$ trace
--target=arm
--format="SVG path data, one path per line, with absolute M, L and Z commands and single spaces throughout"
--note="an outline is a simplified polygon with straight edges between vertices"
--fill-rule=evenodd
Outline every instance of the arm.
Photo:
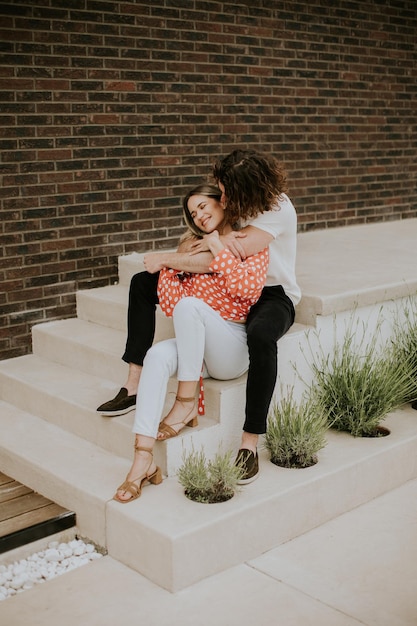
M 242 260 L 259 252 L 268 246 L 274 238 L 271 234 L 254 226 L 250 225 L 239 231 L 233 231 L 226 235 L 221 236 L 222 243 L 238 258 Z M 204 237 L 204 239 L 191 243 L 191 255 L 201 254 L 209 249 Z
M 208 273 L 212 271 L 209 268 L 210 264 L 213 259 L 213 254 L 207 249 L 203 252 L 191 256 L 190 251 L 195 240 L 193 239 L 188 239 L 180 243 L 177 252 L 163 252 L 149 253 L 144 256 L 144 261 L 145 269 L 150 273 L 155 273 L 165 268 L 169 268 L 192 273 Z
M 244 233 L 245 237 L 241 240 L 241 244 L 245 252 L 245 258 L 256 254 L 267 248 L 274 239 L 273 235 L 259 228 L 250 225 L 241 230 L 240 232 Z
M 211 273 L 210 265 L 213 259 L 213 255 L 208 244 L 207 237 L 197 241 L 187 240 L 180 244 L 177 252 L 159 252 L 146 254 L 144 258 L 145 269 L 150 273 L 156 273 L 165 267 L 193 273 Z M 253 226 L 248 226 L 240 231 L 234 231 L 220 237 L 223 247 L 227 247 L 236 257 L 242 260 L 259 252 L 269 245 L 274 238 L 271 234 Z

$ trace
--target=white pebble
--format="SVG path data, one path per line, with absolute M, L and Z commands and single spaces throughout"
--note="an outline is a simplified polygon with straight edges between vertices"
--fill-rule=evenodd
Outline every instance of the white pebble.
M 28 565 L 26 561 L 21 561 L 13 565 L 13 574 L 15 575 L 19 574 L 23 572 L 27 569 L 27 565 Z
M 20 589 L 24 585 L 26 584 L 27 580 L 27 576 L 24 574 L 17 576 L 11 581 L 11 587 L 16 590 Z
M 56 562 L 60 560 L 60 555 L 57 549 L 48 549 L 45 553 L 45 559 L 50 562 Z
M 101 558 L 102 554 L 98 553 L 93 544 L 86 544 L 83 540 L 74 539 L 67 543 L 55 541 L 50 542 L 46 550 L 31 555 L 26 558 L 8 565 L 0 565 L 0 601 L 31 588 L 37 584 L 41 584 L 60 575 L 87 564 L 94 560 Z
M 72 556 L 73 552 L 72 549 L 66 546 L 62 547 L 60 547 L 60 554 L 61 554 L 63 558 L 67 558 L 71 556 Z

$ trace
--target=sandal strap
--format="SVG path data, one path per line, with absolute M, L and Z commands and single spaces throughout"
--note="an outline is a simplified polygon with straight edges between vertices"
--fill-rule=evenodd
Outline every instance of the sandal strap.
M 125 482 L 117 488 L 117 491 L 124 491 L 130 493 L 134 499 L 137 495 L 137 494 L 141 492 L 141 482 L 138 486 L 134 481 L 129 481 L 125 480 Z M 131 500 L 130 499 L 125 501 L 127 502 Z
M 143 451 L 148 453 L 151 455 L 151 459 L 146 470 L 146 476 L 148 472 L 150 467 L 151 467 L 153 460 L 153 449 L 136 445 L 136 443 L 135 442 L 134 447 L 135 452 Z
M 177 395 L 176 398 L 177 401 L 182 402 L 188 402 L 195 401 L 195 397 L 181 397 Z
M 143 446 L 137 446 L 135 442 L 134 446 L 134 450 L 137 451 L 142 451 L 147 452 L 153 456 L 153 449 L 151 448 L 141 447 Z
M 169 425 L 164 422 L 161 422 L 158 429 L 160 432 L 165 433 L 171 438 L 177 436 L 178 432 L 176 431 Z M 182 422 L 177 423 L 182 425 Z

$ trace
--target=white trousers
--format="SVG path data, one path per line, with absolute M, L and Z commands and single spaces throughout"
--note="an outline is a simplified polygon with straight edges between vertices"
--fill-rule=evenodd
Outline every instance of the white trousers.
M 245 324 L 227 321 L 203 301 L 194 297 L 187 297 L 180 300 L 175 307 L 173 315 L 175 338 L 156 343 L 148 351 L 144 360 L 137 395 L 136 411 L 133 428 L 134 433 L 156 438 L 162 415 L 169 378 L 176 374 L 179 381 L 199 381 L 203 365 L 203 376 L 226 380 L 239 377 L 248 369 L 249 362 Z

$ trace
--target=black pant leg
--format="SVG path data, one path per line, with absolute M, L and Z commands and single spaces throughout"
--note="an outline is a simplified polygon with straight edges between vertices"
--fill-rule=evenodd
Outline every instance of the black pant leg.
M 146 353 L 153 343 L 155 331 L 155 322 L 156 306 L 158 303 L 157 288 L 159 273 L 151 274 L 145 271 L 133 276 L 130 283 L 127 322 L 127 327 L 128 331 L 125 351 L 122 358 L 125 362 L 142 365 Z
M 277 377 L 277 342 L 288 330 L 294 322 L 295 313 L 293 304 L 281 286 L 264 287 L 259 301 L 250 309 L 247 321 L 247 339 L 249 351 L 249 366 L 246 391 L 246 415 L 243 430 L 250 433 L 259 434 L 265 433 L 268 413 Z

